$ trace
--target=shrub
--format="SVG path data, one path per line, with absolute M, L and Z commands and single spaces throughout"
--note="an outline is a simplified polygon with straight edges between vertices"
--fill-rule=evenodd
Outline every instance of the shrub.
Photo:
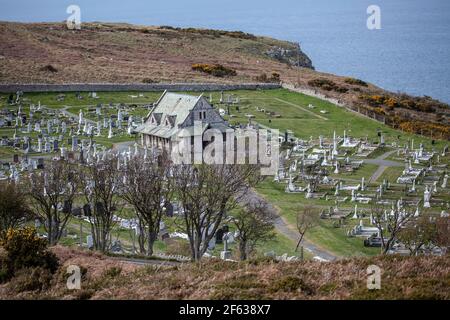
M 359 79 L 349 77 L 344 80 L 345 83 L 353 85 L 357 85 L 366 87 L 369 85 L 366 82 Z
M 345 93 L 349 90 L 347 88 L 338 86 L 334 81 L 328 79 L 322 78 L 319 78 L 308 81 L 308 85 L 312 86 L 313 87 L 320 88 L 327 91 L 335 91 L 341 93 Z
M 271 78 L 270 79 L 274 82 L 280 82 L 280 74 L 276 72 L 274 72 L 271 74 Z
M 255 81 L 265 83 L 276 82 L 276 83 L 280 82 L 280 74 L 275 72 L 274 71 L 271 75 L 270 79 L 265 72 L 259 75 L 254 77 Z
M 317 78 L 319 79 L 315 79 L 308 81 L 308 85 L 312 86 L 313 87 L 318 87 L 328 91 L 330 91 L 336 88 L 336 84 L 331 80 L 326 79 L 322 78 Z
M 6 257 L 5 262 L 8 274 L 11 278 L 18 270 L 25 268 L 41 267 L 41 268 L 46 269 L 53 273 L 57 270 L 59 264 L 56 255 L 47 249 L 47 241 L 38 237 L 34 228 L 27 227 L 19 229 L 9 229 L 6 233 L 5 237 L 0 241 L 0 245 L 6 250 Z
M 0 183 L 0 238 L 4 236 L 8 229 L 17 227 L 26 220 L 32 217 L 32 213 L 29 208 L 26 200 L 27 200 L 25 193 L 14 183 Z
M 8 276 L 8 271 L 5 260 L 1 258 L 0 259 L 0 283 L 3 283 L 7 281 L 9 277 Z
M 395 108 L 403 108 L 418 111 L 430 113 L 436 110 L 436 107 L 441 107 L 448 108 L 443 104 L 428 98 L 415 98 L 404 95 L 361 95 L 359 98 L 367 103 L 371 106 L 375 107 L 379 107 L 383 106 L 391 110 Z
M 224 66 L 220 64 L 216 64 L 212 65 L 208 64 L 196 64 L 192 65 L 192 70 L 202 72 L 218 77 L 231 76 L 235 76 L 237 75 L 236 71 L 230 68 Z
M 268 82 L 268 77 L 266 73 L 263 73 L 259 75 L 254 77 L 255 81 L 264 83 Z
M 76 290 L 75 294 L 75 298 L 78 300 L 87 300 L 91 299 L 94 294 L 95 294 L 95 290 L 93 289 L 82 289 L 80 290 Z
M 40 267 L 36 267 L 32 268 L 25 268 L 18 271 L 15 276 L 10 282 L 9 287 L 16 292 L 20 293 L 26 291 L 40 291 L 48 289 L 50 285 L 52 278 L 51 272 L 47 269 Z
M 150 84 L 158 82 L 150 78 L 144 78 L 142 81 L 142 83 Z
M 122 268 L 118 267 L 112 267 L 104 271 L 103 276 L 105 277 L 114 278 L 120 275 L 122 271 Z
M 42 71 L 54 73 L 58 72 L 57 68 L 53 67 L 55 66 L 49 65 L 47 65 L 39 69 Z

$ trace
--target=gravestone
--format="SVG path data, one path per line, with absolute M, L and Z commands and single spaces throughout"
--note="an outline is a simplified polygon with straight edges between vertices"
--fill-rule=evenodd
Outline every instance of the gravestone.
M 114 240 L 111 246 L 111 252 L 115 253 L 119 253 L 123 252 L 122 246 L 120 240 Z
M 82 214 L 82 209 L 79 207 L 75 208 L 72 211 L 72 215 L 78 217 L 80 217 Z
M 70 213 L 71 211 L 72 203 L 70 201 L 66 200 L 65 199 L 63 206 L 62 212 L 65 213 Z
M 223 228 L 219 228 L 216 232 L 216 236 L 215 234 L 216 239 L 216 243 L 218 244 L 222 244 L 223 240 L 223 237 L 224 233 Z
M 231 252 L 228 248 L 228 241 L 230 234 L 231 233 L 226 233 L 223 235 L 223 239 L 224 247 L 222 252 L 221 250 L 220 256 L 222 260 L 226 260 L 231 258 Z
M 88 235 L 86 238 L 87 245 L 88 249 L 92 249 L 94 245 L 93 240 L 93 239 L 92 235 Z
M 86 204 L 83 206 L 83 210 L 84 216 L 89 217 L 91 216 L 91 209 L 90 204 Z
M 165 205 L 166 211 L 166 216 L 171 217 L 173 217 L 174 212 L 174 208 L 172 204 L 172 202 L 171 204 L 170 202 Z
M 44 169 L 44 158 L 38 158 L 38 162 L 37 169 Z

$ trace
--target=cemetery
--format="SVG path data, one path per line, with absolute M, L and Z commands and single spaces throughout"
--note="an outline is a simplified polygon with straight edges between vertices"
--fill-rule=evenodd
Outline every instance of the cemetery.
M 380 254 L 381 241 L 380 226 L 397 213 L 405 215 L 406 208 L 413 208 L 416 217 L 425 212 L 441 217 L 448 217 L 450 212 L 450 195 L 448 183 L 448 169 L 450 158 L 447 141 L 436 140 L 397 131 L 372 120 L 351 113 L 328 102 L 282 89 L 205 92 L 202 97 L 234 128 L 250 127 L 276 129 L 280 131 L 280 165 L 275 176 L 266 178 L 255 190 L 277 209 L 290 227 L 295 227 L 295 211 L 307 204 L 319 209 L 320 223 L 307 234 L 307 240 L 337 257 Z M 112 156 L 117 159 L 117 170 L 124 168 L 135 158 L 147 159 L 158 153 L 157 149 L 142 145 L 136 129 L 144 123 L 163 92 L 96 92 L 30 93 L 16 92 L 0 95 L 0 181 L 13 181 L 19 183 L 41 170 L 51 162 L 62 159 L 74 164 L 94 166 Z M 178 198 L 164 205 L 164 213 L 155 243 L 155 256 L 182 261 L 189 260 L 188 236 L 179 229 L 176 222 L 183 212 Z M 138 254 L 139 242 L 142 226 L 131 205 L 124 204 L 120 210 L 114 211 L 109 251 L 114 254 Z M 72 214 L 61 238 L 60 244 L 93 248 L 91 206 L 79 194 L 71 206 Z M 204 257 L 237 260 L 237 233 L 226 218 L 210 240 Z M 277 229 L 275 240 L 257 245 L 257 253 L 286 261 L 298 260 L 299 253 L 294 251 L 295 239 Z M 393 209 L 385 212 L 381 222 L 377 223 L 372 211 L 379 206 Z M 406 249 L 399 242 L 390 248 L 392 252 L 402 253 Z M 45 227 L 37 219 L 34 224 L 41 235 L 45 237 Z M 306 258 L 312 258 L 314 253 L 306 252 Z M 436 247 L 432 253 L 440 254 Z

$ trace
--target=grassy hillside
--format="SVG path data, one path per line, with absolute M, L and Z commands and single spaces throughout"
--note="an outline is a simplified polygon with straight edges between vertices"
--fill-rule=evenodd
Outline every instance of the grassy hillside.
M 312 67 L 309 58 L 301 52 L 295 43 L 239 33 L 192 29 L 176 29 L 164 27 L 147 27 L 122 24 L 92 23 L 84 25 L 81 31 L 69 31 L 64 24 L 48 23 L 36 24 L 0 23 L 0 49 L 1 83 L 24 83 L 105 82 L 139 83 L 152 81 L 161 82 L 183 81 L 190 82 L 235 82 L 250 81 L 254 77 L 264 73 L 281 72 L 288 67 L 289 55 L 297 56 L 301 66 Z M 230 78 L 219 78 L 192 70 L 192 64 L 221 64 L 237 71 L 237 76 Z M 281 48 L 290 52 L 279 58 L 276 53 L 277 48 Z
M 84 23 L 82 30 L 75 31 L 67 29 L 64 23 L 39 23 L 31 24 L 0 22 L 0 83 L 91 83 L 95 82 L 122 83 L 179 82 L 215 82 L 226 83 L 249 82 L 282 82 L 304 89 L 310 90 L 340 101 L 356 111 L 385 120 L 389 126 L 442 139 L 450 139 L 450 107 L 428 97 L 418 98 L 386 91 L 364 81 L 313 71 L 311 61 L 301 50 L 298 44 L 245 33 L 191 28 L 153 27 L 106 23 Z

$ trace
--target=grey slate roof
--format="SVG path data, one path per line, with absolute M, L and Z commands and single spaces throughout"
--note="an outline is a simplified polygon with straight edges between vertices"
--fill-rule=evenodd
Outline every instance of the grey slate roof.
M 147 118 L 146 122 L 134 130 L 137 132 L 157 136 L 164 138 L 169 138 L 179 130 L 178 125 L 183 123 L 197 103 L 201 96 L 198 97 L 184 94 L 170 93 L 166 91 L 160 98 L 152 111 Z M 155 114 L 155 118 L 159 125 L 151 125 L 152 114 Z M 166 116 L 172 126 L 165 126 Z

